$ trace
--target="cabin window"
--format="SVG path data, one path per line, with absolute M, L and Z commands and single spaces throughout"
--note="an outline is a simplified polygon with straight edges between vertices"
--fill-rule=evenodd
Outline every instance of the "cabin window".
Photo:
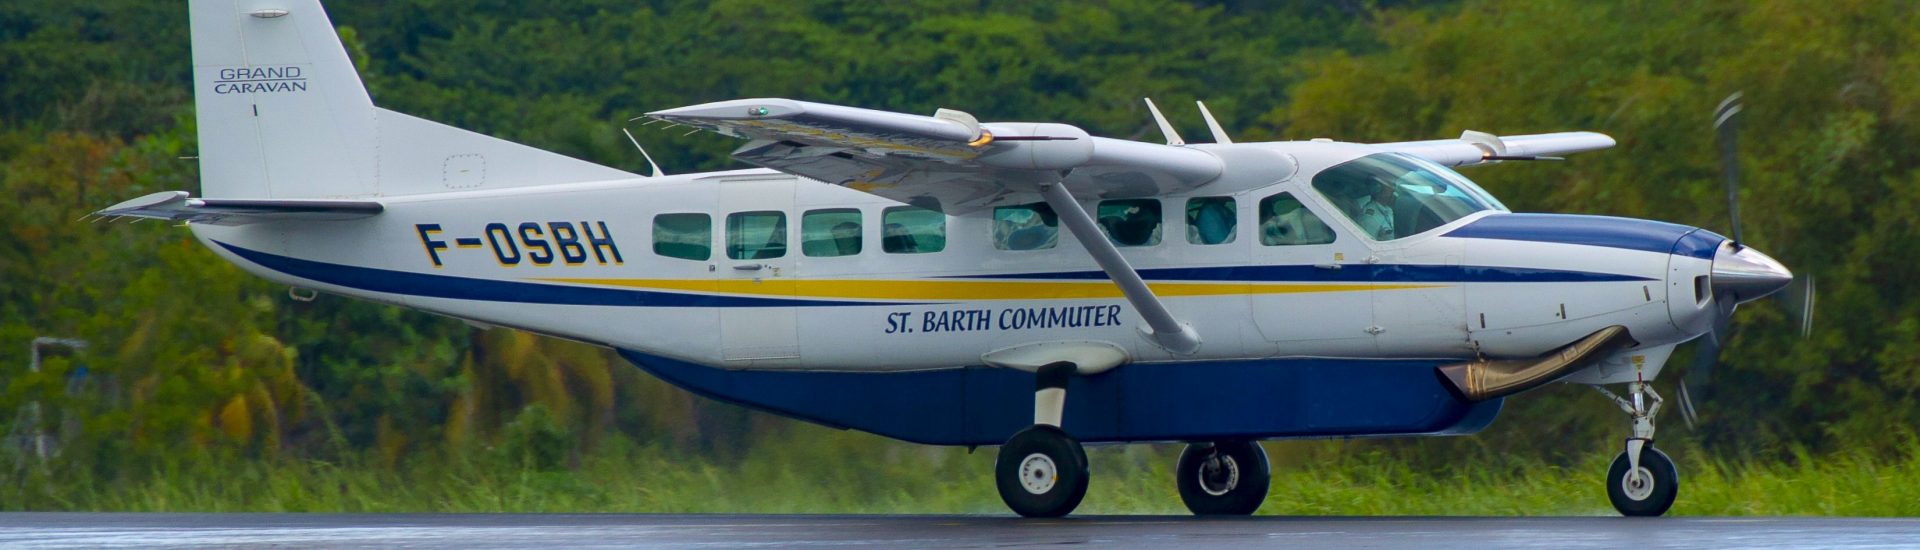
M 946 243 L 946 216 L 941 212 L 919 207 L 906 206 L 888 208 L 882 211 L 883 234 L 882 243 L 884 252 L 898 254 L 934 253 L 942 251 Z
M 1231 197 L 1196 197 L 1188 200 L 1186 206 L 1187 239 L 1190 244 L 1213 245 L 1231 243 L 1236 240 L 1237 214 L 1235 200 Z
M 1119 247 L 1153 246 L 1160 243 L 1162 235 L 1162 212 L 1160 202 L 1156 199 L 1121 199 L 1102 201 L 1097 208 L 1097 221 L 1112 243 Z
M 861 253 L 863 243 L 862 239 L 861 212 L 856 209 L 827 209 L 809 211 L 803 214 L 801 230 L 803 255 L 811 257 L 830 257 L 854 255 Z
M 1046 203 L 1030 203 L 1024 205 L 996 207 L 993 213 L 993 240 L 996 248 L 1002 250 L 1040 250 L 1056 247 L 1058 239 L 1058 217 Z
M 1465 177 L 1445 167 L 1420 158 L 1398 153 L 1381 153 L 1358 158 L 1324 170 L 1312 178 L 1313 187 L 1373 240 L 1386 241 L 1423 233 L 1478 211 L 1505 208 Z
M 776 211 L 756 211 L 730 214 L 727 218 L 727 255 L 730 259 L 743 260 L 780 258 L 786 255 L 787 230 L 785 213 Z
M 1322 220 L 1290 193 L 1283 193 L 1263 199 L 1259 204 L 1261 244 L 1268 246 L 1287 246 L 1325 244 L 1335 241 L 1335 234 Z
M 653 222 L 652 241 L 653 251 L 660 256 L 689 260 L 704 261 L 711 257 L 712 229 L 711 218 L 708 214 L 698 213 L 657 214 Z

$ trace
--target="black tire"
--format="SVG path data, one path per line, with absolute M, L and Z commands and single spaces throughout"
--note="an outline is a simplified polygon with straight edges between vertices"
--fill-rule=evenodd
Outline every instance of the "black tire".
M 1177 487 L 1182 501 L 1194 515 L 1251 515 L 1264 503 L 1270 487 L 1270 466 L 1263 448 L 1256 442 L 1234 441 L 1217 443 L 1212 446 L 1189 444 L 1182 453 L 1176 468 Z M 1217 456 L 1218 460 L 1208 463 Z
M 1653 517 L 1663 515 L 1672 505 L 1677 497 L 1679 482 L 1676 468 L 1668 456 L 1649 445 L 1642 450 L 1639 462 L 1641 468 L 1647 471 L 1653 484 L 1651 488 L 1636 488 L 1631 492 L 1626 484 L 1629 461 L 1626 453 L 1622 452 L 1611 464 L 1607 477 L 1608 496 L 1614 507 L 1624 516 L 1637 517 Z
M 1047 425 L 1033 425 L 1017 433 L 1001 446 L 997 456 L 995 470 L 998 492 L 1008 507 L 1020 515 L 1027 517 L 1060 517 L 1072 512 L 1084 498 L 1089 484 L 1088 460 L 1081 444 L 1056 427 Z

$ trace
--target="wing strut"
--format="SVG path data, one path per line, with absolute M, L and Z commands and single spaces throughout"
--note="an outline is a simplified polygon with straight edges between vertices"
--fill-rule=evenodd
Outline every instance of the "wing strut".
M 1151 341 L 1173 353 L 1185 355 L 1197 351 L 1201 341 L 1190 326 L 1177 320 L 1100 230 L 1091 216 L 1072 196 L 1064 183 L 1052 183 L 1041 186 L 1041 193 L 1045 200 L 1113 282 L 1119 287 L 1125 297 L 1148 324 L 1141 330 Z

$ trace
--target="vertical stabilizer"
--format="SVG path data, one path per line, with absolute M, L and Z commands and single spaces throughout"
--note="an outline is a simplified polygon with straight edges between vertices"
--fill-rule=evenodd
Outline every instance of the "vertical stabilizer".
M 632 178 L 633 174 L 375 107 L 326 13 L 317 0 L 189 0 L 203 197 L 217 198 L 360 198 Z
M 195 0 L 189 3 L 203 196 L 241 198 L 347 197 L 377 194 L 373 149 L 375 142 L 375 110 L 330 21 L 316 0 Z

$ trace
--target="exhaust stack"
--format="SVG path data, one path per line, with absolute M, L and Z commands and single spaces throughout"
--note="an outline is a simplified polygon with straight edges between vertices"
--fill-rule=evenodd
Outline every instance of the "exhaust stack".
M 1437 367 L 1437 373 L 1461 396 L 1472 403 L 1516 394 L 1557 380 L 1616 350 L 1636 344 L 1624 326 L 1615 325 L 1602 329 L 1579 340 L 1539 357 L 1530 359 L 1480 360 Z

